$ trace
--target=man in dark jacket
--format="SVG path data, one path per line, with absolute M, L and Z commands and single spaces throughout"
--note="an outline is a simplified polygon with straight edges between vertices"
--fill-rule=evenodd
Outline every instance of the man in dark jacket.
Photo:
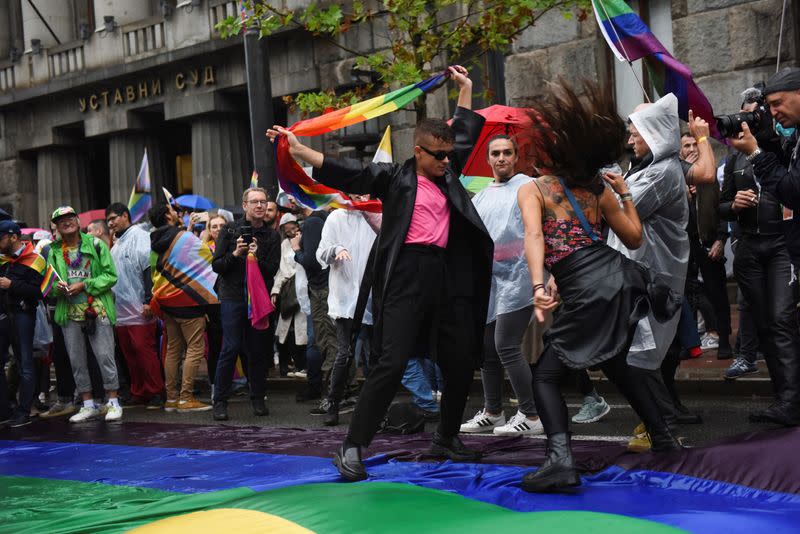
M 254 329 L 248 318 L 247 298 L 245 289 L 246 259 L 248 253 L 254 253 L 268 291 L 272 288 L 280 261 L 280 235 L 272 227 L 273 220 L 268 219 L 268 196 L 264 189 L 256 187 L 245 190 L 242 199 L 244 218 L 229 224 L 222 228 L 217 239 L 212 266 L 214 271 L 219 274 L 218 294 L 220 302 L 220 312 L 223 331 L 223 342 L 217 365 L 214 387 L 214 409 L 213 416 L 215 420 L 228 420 L 227 403 L 230 396 L 236 358 L 241 354 L 246 361 L 251 403 L 254 415 L 259 416 L 269 415 L 265 402 L 267 365 L 267 357 L 272 358 L 275 321 L 271 319 L 269 328 L 265 330 Z
M 800 141 L 797 131 L 781 151 L 774 143 L 767 144 L 754 134 L 746 123 L 742 123 L 742 131 L 732 141 L 732 145 L 743 154 L 752 165 L 755 178 L 763 192 L 768 192 L 784 205 L 794 210 L 794 221 L 796 228 L 800 222 L 798 215 L 800 208 Z M 772 360 L 770 373 L 776 386 L 777 399 L 768 409 L 750 415 L 751 420 L 773 422 L 785 425 L 800 425 L 800 351 L 795 343 L 794 351 Z M 785 68 L 771 77 L 762 91 L 774 119 L 784 128 L 800 127 L 800 68 Z M 758 206 L 758 197 L 752 190 L 749 197 L 742 200 L 749 203 L 748 207 Z
M 286 135 L 292 155 L 309 163 L 315 168 L 314 178 L 327 185 L 354 194 L 368 194 L 383 201 L 382 231 L 376 239 L 359 298 L 363 303 L 371 289 L 373 300 L 375 365 L 362 389 L 347 437 L 333 461 L 344 478 L 351 481 L 366 479 L 367 474 L 361 459 L 361 448 L 369 445 L 400 383 L 410 357 L 425 351 L 438 359 L 446 385 L 442 399 L 441 422 L 433 438 L 432 454 L 458 461 L 476 461 L 480 454 L 465 447 L 458 435 L 470 382 L 481 357 L 481 338 L 487 313 L 494 244 L 458 178 L 479 136 L 484 119 L 470 110 L 472 85 L 464 67 L 450 67 L 450 75 L 460 88 L 458 103 L 451 128 L 442 120 L 426 119 L 418 123 L 415 133 L 414 157 L 401 164 L 370 164 L 363 168 L 358 162 L 337 161 L 302 145 L 292 133 L 278 126 L 267 133 L 274 140 L 279 134 Z
M 42 271 L 47 267 L 44 259 L 34 252 L 32 245 L 21 241 L 21 228 L 12 220 L 1 220 L 0 225 L 0 295 L 0 426 L 7 423 L 12 427 L 24 426 L 30 423 L 29 415 L 34 395 L 35 375 L 33 356 L 33 342 L 37 305 L 42 296 L 40 287 L 43 279 Z M 4 370 L 9 348 L 12 344 L 20 371 L 19 401 L 14 414 L 9 405 L 9 394 Z

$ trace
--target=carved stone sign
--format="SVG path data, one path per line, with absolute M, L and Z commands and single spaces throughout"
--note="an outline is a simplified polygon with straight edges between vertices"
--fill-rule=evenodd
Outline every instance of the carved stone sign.
M 81 112 L 93 111 L 143 100 L 162 95 L 162 78 L 153 78 L 148 80 L 143 80 L 95 92 L 88 96 L 79 98 L 79 108 Z M 216 83 L 214 66 L 206 66 L 202 68 L 193 68 L 176 73 L 173 80 L 175 88 L 179 91 L 184 91 L 188 88 L 203 85 L 212 85 Z

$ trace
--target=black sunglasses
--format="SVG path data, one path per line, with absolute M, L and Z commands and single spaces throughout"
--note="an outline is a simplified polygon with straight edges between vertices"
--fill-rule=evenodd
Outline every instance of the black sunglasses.
M 443 161 L 446 158 L 453 160 L 455 157 L 455 151 L 440 151 L 434 152 L 420 145 L 416 145 L 424 151 L 439 161 Z

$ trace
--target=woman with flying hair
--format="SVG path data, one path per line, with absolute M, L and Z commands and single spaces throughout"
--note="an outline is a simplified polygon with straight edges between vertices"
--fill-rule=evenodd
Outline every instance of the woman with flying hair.
M 601 220 L 605 221 L 628 248 L 635 249 L 642 244 L 642 227 L 626 183 L 621 175 L 600 170 L 622 156 L 625 125 L 618 115 L 609 93 L 593 83 L 584 82 L 582 97 L 562 81 L 554 86 L 537 108 L 538 141 L 550 172 L 519 189 L 518 198 L 525 229 L 524 247 L 532 279 L 536 320 L 543 321 L 545 312 L 555 310 L 553 324 L 545 336 L 543 352 L 534 369 L 534 397 L 548 441 L 548 454 L 539 470 L 524 475 L 522 486 L 526 491 L 537 492 L 557 491 L 581 483 L 571 455 L 567 410 L 558 384 L 572 371 L 598 366 L 617 387 L 644 422 L 652 438 L 653 452 L 679 449 L 646 385 L 630 379 L 626 358 L 638 321 L 652 309 L 658 320 L 670 318 L 681 304 L 664 283 L 652 281 L 646 268 L 607 246 L 601 239 Z M 544 284 L 544 267 L 549 270 L 557 286 L 549 288 Z

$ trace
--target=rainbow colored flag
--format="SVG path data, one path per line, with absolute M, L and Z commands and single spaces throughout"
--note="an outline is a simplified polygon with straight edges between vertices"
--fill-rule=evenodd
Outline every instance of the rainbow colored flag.
M 591 0 L 600 30 L 618 60 L 629 62 L 642 59 L 657 92 L 661 95 L 672 93 L 677 97 L 679 105 L 679 116 L 687 121 L 690 108 L 695 115 L 703 118 L 709 123 L 712 135 L 717 138 L 722 139 L 717 129 L 711 104 L 692 78 L 692 71 L 673 57 L 633 10 L 622 0 Z
M 191 232 L 178 231 L 167 250 L 162 254 L 151 253 L 151 269 L 153 284 L 151 307 L 157 312 L 162 306 L 173 307 L 193 307 L 219 303 L 214 287 L 217 276 L 211 268 L 212 254 L 208 246 Z
M 248 253 L 246 261 L 246 280 L 245 278 L 248 317 L 254 329 L 259 330 L 266 330 L 269 326 L 269 316 L 275 309 L 270 297 L 269 289 L 267 288 L 258 264 L 256 257 L 253 253 Z
M 43 298 L 48 294 L 52 287 L 57 276 L 57 274 L 51 265 L 39 254 L 35 250 L 31 242 L 25 242 L 24 247 L 19 256 L 15 257 L 0 254 L 0 265 L 7 263 L 13 263 L 27 266 L 43 276 L 40 288 Z
M 147 153 L 145 149 L 138 175 L 132 190 L 128 205 L 131 216 L 131 222 L 136 223 L 145 216 L 152 205 L 151 188 L 151 181 L 150 177 Z
M 258 187 L 258 178 L 259 176 L 256 170 L 254 170 L 251 176 L 249 188 L 254 188 Z
M 317 136 L 395 111 L 409 104 L 423 94 L 438 87 L 446 80 L 447 74 L 442 72 L 425 80 L 323 115 L 295 123 L 288 129 L 300 137 Z M 346 194 L 312 180 L 290 154 L 285 136 L 280 136 L 275 146 L 278 178 L 281 188 L 300 204 L 311 209 L 319 209 L 329 205 L 335 208 L 355 209 L 373 212 L 381 212 L 381 203 L 375 199 L 365 202 L 352 202 Z

